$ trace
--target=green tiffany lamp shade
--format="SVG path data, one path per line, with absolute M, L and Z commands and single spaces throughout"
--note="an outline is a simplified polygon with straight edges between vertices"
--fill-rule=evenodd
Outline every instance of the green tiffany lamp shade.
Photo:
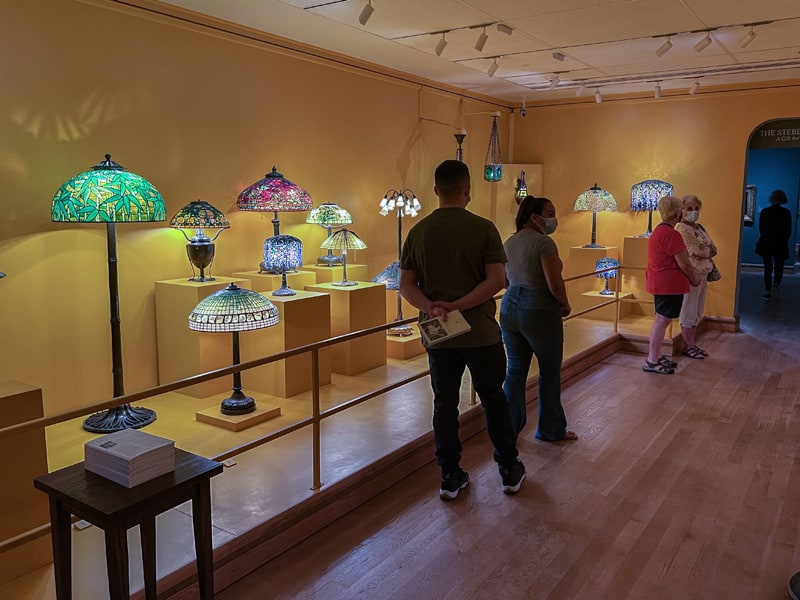
M 179 229 L 187 241 L 186 250 L 192 269 L 193 275 L 189 280 L 202 282 L 215 280 L 213 276 L 206 277 L 205 269 L 211 267 L 215 254 L 215 241 L 223 229 L 230 229 L 230 223 L 222 212 L 204 200 L 194 200 L 180 209 L 173 217 L 168 225 L 172 228 Z M 212 239 L 205 233 L 204 229 L 217 229 L 216 233 Z M 195 233 L 191 238 L 186 234 L 185 229 L 194 229 Z M 199 270 L 199 276 L 195 275 L 194 270 L 196 266 Z
M 346 269 L 346 264 L 347 260 L 346 256 L 347 250 L 365 249 L 367 246 L 355 232 L 351 231 L 346 228 L 342 228 L 329 237 L 322 243 L 321 248 L 326 249 L 338 249 L 342 251 L 342 257 L 343 277 L 342 281 L 331 283 L 335 286 L 355 286 L 358 282 L 347 280 Z
M 617 206 L 616 201 L 613 195 L 607 191 L 601 188 L 595 183 L 592 187 L 582 193 L 576 198 L 573 208 L 573 212 L 586 211 L 592 211 L 592 223 L 591 240 L 590 244 L 584 245 L 583 248 L 602 248 L 605 247 L 596 243 L 596 217 L 598 212 L 611 211 L 617 211 Z
M 351 214 L 345 209 L 334 203 L 327 202 L 320 205 L 311 210 L 306 220 L 306 223 L 318 224 L 326 229 L 329 238 L 332 234 L 332 231 L 334 227 L 352 224 L 353 220 Z M 326 254 L 317 258 L 317 264 L 327 266 L 333 266 L 342 262 L 342 257 L 334 255 L 330 248 Z
M 166 220 L 164 199 L 156 188 L 142 177 L 125 169 L 106 154 L 105 159 L 89 170 L 79 173 L 60 186 L 53 199 L 51 218 L 53 222 L 86 223 L 105 223 L 107 236 L 109 287 L 111 319 L 113 391 L 115 398 L 124 395 L 117 262 L 116 222 L 152 222 Z M 152 409 L 133 407 L 127 403 L 90 416 L 82 423 L 85 430 L 97 433 L 107 433 L 124 429 L 142 427 L 155 420 L 156 414 Z

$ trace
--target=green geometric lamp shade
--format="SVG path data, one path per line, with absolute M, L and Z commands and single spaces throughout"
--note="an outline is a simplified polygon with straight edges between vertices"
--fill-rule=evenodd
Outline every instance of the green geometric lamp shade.
M 117 163 L 111 160 L 110 154 L 106 154 L 105 159 L 90 169 L 72 177 L 59 188 L 53 199 L 51 221 L 56 222 L 93 222 L 102 223 L 131 222 L 154 222 L 166 220 L 165 204 L 161 195 L 155 187 L 142 177 L 125 169 Z
M 214 277 L 210 276 L 206 277 L 205 270 L 212 265 L 215 254 L 215 246 L 214 242 L 223 229 L 230 228 L 230 223 L 222 212 L 204 200 L 194 200 L 180 209 L 170 221 L 169 226 L 180 230 L 188 242 L 186 246 L 187 256 L 192 267 L 193 276 L 188 281 L 214 281 Z M 218 229 L 216 233 L 212 239 L 205 233 L 204 229 Z M 195 234 L 190 238 L 183 229 L 195 229 Z M 194 272 L 194 267 L 199 268 L 199 277 Z
M 331 283 L 335 286 L 353 286 L 358 285 L 356 281 L 347 280 L 346 269 L 346 256 L 347 250 L 353 249 L 354 250 L 367 248 L 367 246 L 355 232 L 351 231 L 346 228 L 342 228 L 329 237 L 322 243 L 321 248 L 326 249 L 338 249 L 342 251 L 342 257 L 343 277 L 342 281 Z
M 280 319 L 278 309 L 264 296 L 231 283 L 227 287 L 212 294 L 199 302 L 189 315 L 189 329 L 202 332 L 231 332 L 233 336 L 232 345 L 233 365 L 240 365 L 239 332 L 259 329 L 277 325 Z M 237 371 L 233 376 L 233 386 L 231 396 L 222 401 L 220 410 L 225 415 L 241 415 L 253 412 L 256 408 L 255 400 L 242 392 L 241 372 Z
M 143 222 L 164 221 L 166 217 L 164 200 L 155 187 L 142 177 L 125 169 L 106 154 L 105 159 L 89 170 L 79 173 L 60 186 L 52 201 L 51 217 L 53 222 L 87 223 L 105 223 L 107 236 L 108 272 L 111 319 L 111 341 L 113 392 L 115 398 L 124 395 L 121 333 L 120 320 L 116 231 L 116 222 Z M 107 433 L 124 429 L 143 427 L 156 419 L 155 411 L 147 408 L 135 408 L 126 403 L 103 412 L 96 413 L 86 418 L 82 426 L 88 431 L 98 433 Z
M 313 208 L 306 219 L 306 223 L 318 224 L 327 230 L 328 237 L 331 236 L 333 227 L 343 225 L 352 224 L 353 220 L 351 214 L 345 209 L 334 203 L 323 203 L 317 207 Z M 325 266 L 332 266 L 336 264 L 341 264 L 342 260 L 341 256 L 335 256 L 330 248 L 326 254 L 317 258 L 317 264 Z

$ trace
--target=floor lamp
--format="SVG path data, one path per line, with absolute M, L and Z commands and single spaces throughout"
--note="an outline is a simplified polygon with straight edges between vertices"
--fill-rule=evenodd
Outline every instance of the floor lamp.
M 164 200 L 161 195 L 152 184 L 142 177 L 125 169 L 106 154 L 105 159 L 90 169 L 74 176 L 60 187 L 53 198 L 51 221 L 56 222 L 83 223 L 105 223 L 107 236 L 108 274 L 111 324 L 113 391 L 114 398 L 124 395 L 117 259 L 116 222 L 154 222 L 166 220 Z M 107 433 L 129 428 L 140 428 L 156 420 L 156 412 L 150 409 L 132 406 L 128 403 L 91 415 L 85 419 L 83 426 L 88 432 Z
M 189 314 L 189 328 L 194 331 L 220 333 L 232 332 L 232 365 L 240 365 L 239 332 L 264 328 L 279 324 L 279 310 L 264 296 L 231 283 L 227 287 L 212 294 L 200 301 Z M 231 396 L 222 401 L 220 409 L 222 414 L 233 415 L 240 415 L 252 412 L 256 409 L 255 400 L 242 392 L 241 371 L 233 373 L 233 386 Z

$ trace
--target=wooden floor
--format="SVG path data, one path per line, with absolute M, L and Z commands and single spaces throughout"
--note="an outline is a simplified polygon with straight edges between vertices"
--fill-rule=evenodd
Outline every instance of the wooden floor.
M 704 360 L 682 359 L 674 377 L 642 372 L 642 355 L 616 354 L 576 379 L 563 391 L 569 426 L 582 436 L 578 442 L 551 444 L 536 441 L 530 425 L 518 444 L 529 475 L 518 496 L 504 497 L 485 432 L 466 442 L 463 463 L 473 479 L 470 486 L 454 503 L 441 502 L 437 496 L 438 468 L 432 463 L 217 595 L 218 600 L 322 598 L 326 599 L 569 599 L 767 599 L 784 597 L 787 578 L 800 568 L 800 378 L 800 275 L 786 276 L 780 301 L 762 301 L 759 273 L 743 273 L 738 309 L 743 333 L 708 332 L 699 340 L 712 356 Z

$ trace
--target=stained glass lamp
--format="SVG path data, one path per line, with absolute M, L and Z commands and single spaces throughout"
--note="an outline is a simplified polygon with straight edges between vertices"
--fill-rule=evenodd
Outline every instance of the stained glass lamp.
M 189 315 L 189 328 L 193 331 L 219 333 L 232 332 L 232 351 L 233 365 L 240 365 L 239 332 L 260 329 L 276 325 L 279 321 L 279 310 L 264 296 L 231 283 L 225 288 L 210 295 L 198 303 Z M 253 398 L 245 395 L 242 390 L 241 372 L 237 371 L 233 376 L 232 395 L 221 402 L 221 413 L 229 415 L 241 415 L 255 411 L 256 404 Z
M 144 178 L 123 168 L 106 154 L 105 159 L 90 169 L 74 176 L 60 187 L 53 198 L 51 216 L 52 222 L 87 223 L 106 223 L 109 293 L 110 298 L 113 393 L 115 398 L 124 395 L 121 333 L 120 322 L 116 228 L 116 222 L 154 222 L 166 220 L 164 200 L 156 188 Z M 91 415 L 85 419 L 83 426 L 88 432 L 107 433 L 129 428 L 140 428 L 156 420 L 156 412 L 150 409 L 132 406 L 128 403 Z
M 216 280 L 210 274 L 210 270 L 215 254 L 215 241 L 223 229 L 230 228 L 230 223 L 222 212 L 204 200 L 194 200 L 180 209 L 173 217 L 168 225 L 172 228 L 179 229 L 187 241 L 186 250 L 189 261 L 192 268 L 192 277 L 188 280 L 202 282 Z M 218 229 L 216 233 L 212 239 L 205 233 L 204 229 Z M 192 237 L 188 236 L 185 229 L 194 229 L 195 233 Z M 207 267 L 209 271 L 209 276 L 204 275 Z M 199 277 L 195 273 L 195 266 L 199 271 Z
M 649 237 L 652 233 L 652 212 L 657 208 L 659 199 L 664 196 L 669 196 L 674 195 L 674 188 L 672 184 L 659 180 L 652 179 L 642 181 L 633 185 L 631 189 L 631 211 L 638 212 L 648 211 L 648 226 L 646 232 L 636 237 Z
M 501 155 L 497 124 L 497 117 L 496 114 L 493 118 L 492 126 L 484 166 L 484 180 L 491 182 L 497 182 L 502 180 L 502 159 Z
M 385 217 L 392 211 L 396 211 L 397 223 L 397 262 L 399 270 L 399 261 L 402 248 L 403 230 L 403 220 L 405 216 L 415 218 L 422 207 L 415 193 L 410 189 L 403 189 L 399 190 L 389 189 L 380 202 L 380 214 Z M 397 290 L 397 310 L 396 321 L 403 320 L 402 307 L 402 297 L 399 291 L 399 272 L 396 280 L 391 282 L 393 286 L 386 289 Z M 409 324 L 393 328 L 388 331 L 388 335 L 406 336 L 411 335 L 413 331 Z
M 527 186 L 525 179 L 525 171 L 521 169 L 519 179 L 518 177 L 516 181 L 515 192 L 515 201 L 518 206 L 528 194 Z
M 302 188 L 287 179 L 273 166 L 272 172 L 248 187 L 240 193 L 237 199 L 237 208 L 242 211 L 273 212 L 274 216 L 272 220 L 275 236 L 279 235 L 280 221 L 278 217 L 278 212 L 292 212 L 309 211 L 312 207 L 312 200 L 309 194 Z
M 591 243 L 583 246 L 585 248 L 603 248 L 604 246 L 596 244 L 596 217 L 598 212 L 607 211 L 617 211 L 617 206 L 614 197 L 608 192 L 600 187 L 595 183 L 592 187 L 579 195 L 575 201 L 573 208 L 574 212 L 585 211 L 592 211 L 592 220 Z
M 346 228 L 342 228 L 329 237 L 322 243 L 321 248 L 326 249 L 341 249 L 342 255 L 343 277 L 342 281 L 331 283 L 335 286 L 353 286 L 357 285 L 357 281 L 348 281 L 346 273 L 347 251 L 367 248 L 366 244 L 359 237 L 355 232 L 351 231 Z
M 605 286 L 603 290 L 599 292 L 602 295 L 613 295 L 614 291 L 609 289 L 608 280 L 617 278 L 618 274 L 619 261 L 617 259 L 608 257 L 597 259 L 595 267 L 596 271 L 601 271 L 605 269 L 613 269 L 603 272 L 596 272 L 596 277 L 601 278 L 605 280 Z
M 327 230 L 328 237 L 332 236 L 332 230 L 334 226 L 340 226 L 352 224 L 353 220 L 349 212 L 334 203 L 324 203 L 311 210 L 306 220 L 307 223 L 318 224 Z M 317 258 L 317 264 L 331 267 L 342 262 L 341 256 L 335 256 L 330 248 L 326 254 Z
M 264 261 L 263 266 L 266 271 L 280 273 L 282 277 L 282 286 L 271 293 L 275 296 L 286 296 L 297 295 L 287 284 L 287 271 L 296 271 L 302 264 L 302 243 L 300 239 L 289 235 L 276 235 L 265 240 L 264 249 Z

